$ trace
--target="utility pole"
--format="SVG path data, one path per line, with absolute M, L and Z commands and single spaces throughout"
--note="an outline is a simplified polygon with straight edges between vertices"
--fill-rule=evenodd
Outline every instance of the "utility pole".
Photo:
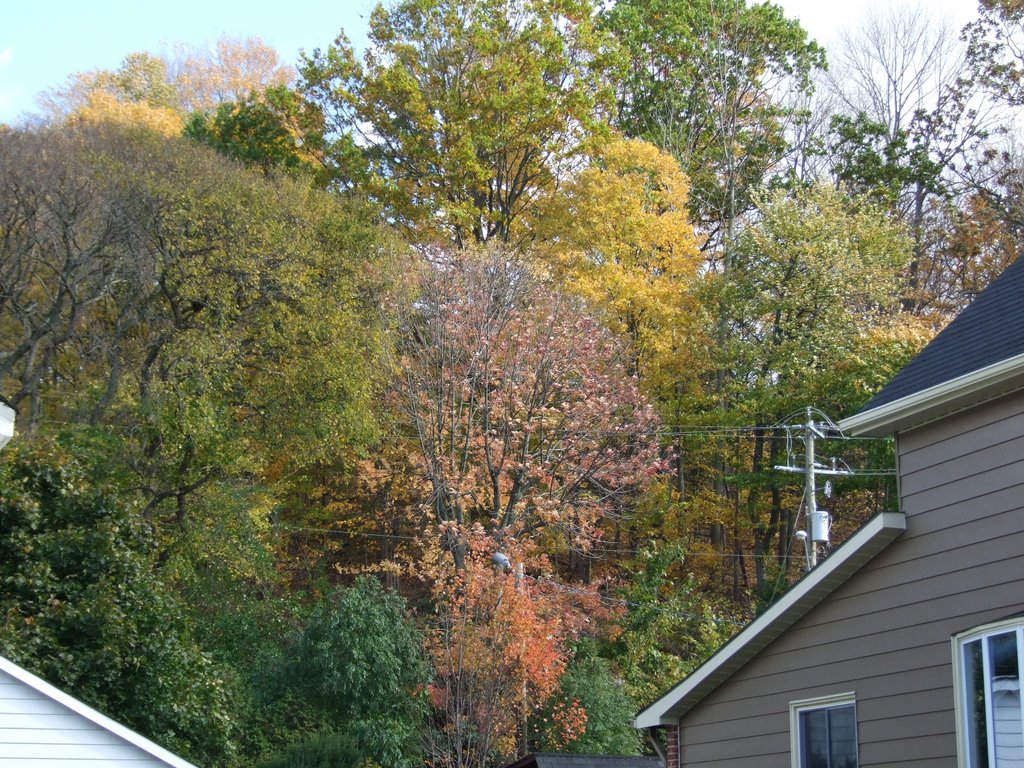
M 804 493 L 804 508 L 806 512 L 806 522 L 810 535 L 803 531 L 797 531 L 797 538 L 805 542 L 807 569 L 809 571 L 816 567 L 818 559 L 818 544 L 829 544 L 831 520 L 828 512 L 817 508 L 816 492 L 816 475 L 848 476 L 853 475 L 852 471 L 837 468 L 834 458 L 831 467 L 819 464 L 816 460 L 816 438 L 826 438 L 821 428 L 837 429 L 831 424 L 817 424 L 814 419 L 814 409 L 808 405 L 806 409 L 806 422 L 799 427 L 803 429 L 804 455 L 803 467 L 793 466 L 790 455 L 788 465 L 775 467 L 776 470 L 805 474 Z
M 815 436 L 817 431 L 814 423 L 812 409 L 808 406 L 804 440 L 805 444 L 805 495 L 808 525 L 813 527 L 810 521 L 814 520 L 817 513 L 816 494 L 815 459 Z M 817 541 L 812 537 L 809 544 L 808 557 L 808 570 L 813 569 L 817 564 Z
M 519 757 L 525 757 L 529 752 L 528 725 L 529 709 L 527 679 L 524 671 L 520 694 L 520 734 Z M 526 592 L 524 565 L 521 561 L 516 564 L 515 575 L 515 583 L 517 592 L 522 593 Z M 520 638 L 520 642 L 527 643 L 529 638 Z

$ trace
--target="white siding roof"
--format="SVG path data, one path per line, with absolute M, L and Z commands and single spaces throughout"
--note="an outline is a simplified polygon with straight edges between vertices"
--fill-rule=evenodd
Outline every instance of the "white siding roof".
M 24 766 L 28 768 L 158 768 L 195 768 L 195 766 L 61 691 L 6 659 L 0 656 L 0 767 Z

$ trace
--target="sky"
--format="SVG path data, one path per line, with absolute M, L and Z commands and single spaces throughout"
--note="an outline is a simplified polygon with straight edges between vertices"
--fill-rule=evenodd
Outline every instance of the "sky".
M 278 50 L 284 63 L 295 64 L 302 49 L 308 52 L 328 46 L 342 29 L 357 46 L 365 40 L 367 20 L 375 0 L 292 0 L 283 4 L 245 0 L 178 0 L 158 3 L 135 0 L 0 0 L 0 123 L 15 123 L 21 115 L 36 111 L 35 96 L 41 91 L 61 84 L 72 73 L 100 69 L 116 69 L 128 52 L 147 51 L 156 54 L 172 51 L 174 44 L 209 45 L 224 33 L 236 36 L 257 36 Z M 854 30 L 866 13 L 892 5 L 919 5 L 938 18 L 947 18 L 958 28 L 975 16 L 978 0 L 892 0 L 886 4 L 877 0 L 776 0 L 791 17 L 797 17 L 812 36 L 826 47 L 843 30 Z

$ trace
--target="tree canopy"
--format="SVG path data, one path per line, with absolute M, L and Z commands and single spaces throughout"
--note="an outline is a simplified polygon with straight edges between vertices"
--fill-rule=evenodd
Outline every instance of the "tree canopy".
M 804 573 L 796 530 L 803 504 L 800 479 L 776 469 L 791 462 L 809 412 L 824 421 L 854 412 L 1022 250 L 1024 162 L 1014 136 L 1021 106 L 1020 0 L 985 0 L 960 36 L 918 12 L 880 12 L 825 51 L 778 4 L 740 0 L 400 0 L 374 8 L 363 51 L 341 34 L 291 67 L 257 37 L 224 37 L 213 46 L 130 53 L 117 68 L 76 74 L 47 94 L 44 120 L 0 129 L 0 394 L 17 408 L 17 441 L 0 455 L 0 652 L 202 765 L 494 768 L 536 750 L 636 752 L 631 711 L 696 666 Z M 829 505 L 837 541 L 895 500 L 891 444 L 845 438 L 820 441 L 854 472 L 834 479 Z

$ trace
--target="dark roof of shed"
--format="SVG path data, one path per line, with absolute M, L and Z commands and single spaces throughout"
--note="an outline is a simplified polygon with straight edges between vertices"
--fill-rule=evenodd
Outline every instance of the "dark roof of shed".
M 879 392 L 862 408 L 862 413 L 911 395 L 1024 353 L 1024 259 L 1020 259 L 1011 265 L 996 279 Z
M 505 768 L 658 768 L 662 765 L 658 758 L 650 757 L 548 753 L 534 753 L 526 756 L 510 764 Z

